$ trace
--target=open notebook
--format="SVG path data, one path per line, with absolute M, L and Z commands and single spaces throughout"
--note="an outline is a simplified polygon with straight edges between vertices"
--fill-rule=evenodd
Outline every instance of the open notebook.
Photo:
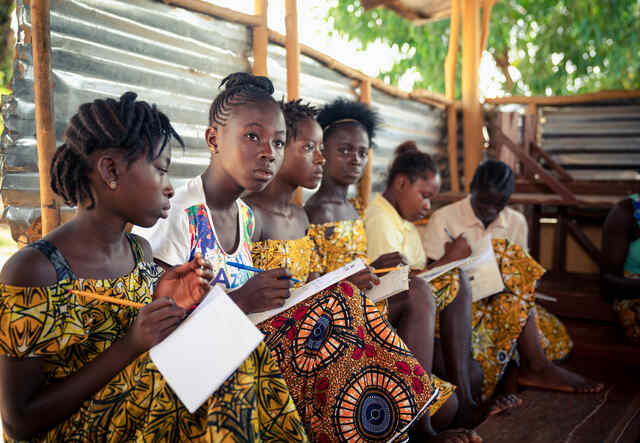
M 224 382 L 240 366 L 263 339 L 263 335 L 229 297 L 217 286 L 214 286 L 199 305 L 180 325 L 174 332 L 150 350 L 150 356 L 172 389 L 191 414 L 195 412 Z
M 400 268 L 390 272 L 379 278 L 381 283 L 366 291 L 366 295 L 372 302 L 377 303 L 388 298 L 405 291 L 409 290 L 409 266 L 402 266 Z
M 493 250 L 491 236 L 487 235 L 477 242 L 471 245 L 472 254 L 467 258 L 449 263 L 423 272 L 416 276 L 426 279 L 425 280 L 430 281 L 447 272 L 455 268 L 459 268 L 464 271 L 469 279 L 473 302 L 479 300 L 500 292 L 505 288 L 501 273 Z
M 338 269 L 323 275 L 316 279 L 309 282 L 303 286 L 292 291 L 290 296 L 282 307 L 273 309 L 266 311 L 249 315 L 249 317 L 254 324 L 258 324 L 285 311 L 295 305 L 303 301 L 309 297 L 339 282 L 364 269 L 366 266 L 362 260 L 358 259 Z

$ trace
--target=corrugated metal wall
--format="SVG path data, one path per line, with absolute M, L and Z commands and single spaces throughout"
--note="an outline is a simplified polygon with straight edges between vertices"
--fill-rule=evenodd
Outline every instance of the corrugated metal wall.
M 539 139 L 543 148 L 576 179 L 593 180 L 640 180 L 640 100 L 632 101 L 583 105 L 579 106 L 545 106 L 540 109 Z
M 143 100 L 155 103 L 167 114 L 187 145 L 186 151 L 174 150 L 171 173 L 175 185 L 201 172 L 208 163 L 209 156 L 203 136 L 208 120 L 208 108 L 221 79 L 230 72 L 251 70 L 251 32 L 249 28 L 149 0 L 51 0 L 51 36 L 53 52 L 54 98 L 57 137 L 59 143 L 68 120 L 80 104 L 98 97 L 119 97 L 124 91 L 135 90 Z M 39 205 L 31 44 L 29 40 L 30 18 L 29 2 L 17 0 L 17 11 L 20 29 L 18 37 L 16 66 L 12 87 L 15 94 L 4 98 L 2 108 L 6 126 L 2 139 L 2 200 L 5 207 L 4 217 L 18 230 L 26 228 L 39 214 Z M 373 102 L 385 120 L 384 129 L 376 141 L 379 148 L 375 158 L 375 181 L 380 181 L 396 145 L 407 139 L 413 139 L 432 154 L 441 146 L 444 133 L 444 113 L 439 109 L 389 96 L 373 89 Z M 301 96 L 319 105 L 341 96 L 356 98 L 352 80 L 308 57 L 301 56 Z M 285 50 L 281 47 L 270 44 L 268 68 L 279 98 L 286 95 Z

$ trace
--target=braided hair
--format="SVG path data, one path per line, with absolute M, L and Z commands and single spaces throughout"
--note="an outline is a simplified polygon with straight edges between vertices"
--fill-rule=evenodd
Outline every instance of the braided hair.
M 214 100 L 210 108 L 209 115 L 209 123 L 211 126 L 216 125 L 224 126 L 230 115 L 233 106 L 264 102 L 276 102 L 272 95 L 275 90 L 271 81 L 267 77 L 257 76 L 244 72 L 236 72 L 225 77 L 220 84 L 220 88 L 225 87 Z
M 515 184 L 515 177 L 513 171 L 508 165 L 501 161 L 492 159 L 486 161 L 479 165 L 474 174 L 470 187 L 472 192 L 481 190 L 483 188 L 490 188 L 509 196 L 513 193 Z
M 302 103 L 302 99 L 298 100 L 293 100 L 285 103 L 284 100 L 280 103 L 281 108 L 283 112 L 286 124 L 287 132 L 287 142 L 296 139 L 297 135 L 297 124 L 307 118 L 316 120 L 315 119 L 318 114 L 319 110 L 309 103 L 306 104 Z
M 387 182 L 387 187 L 390 187 L 395 177 L 400 174 L 405 174 L 409 179 L 412 184 L 417 178 L 426 178 L 427 171 L 437 176 L 439 173 L 435 162 L 430 155 L 424 152 L 420 151 L 415 141 L 410 140 L 402 143 L 395 148 L 395 156 L 388 173 Z
M 335 129 L 344 125 L 355 123 L 359 123 L 365 130 L 369 138 L 370 145 L 372 144 L 375 134 L 381 123 L 381 119 L 378 113 L 366 104 L 350 100 L 340 98 L 324 106 L 318 115 L 317 120 L 324 132 L 325 139 Z
M 172 137 L 184 148 L 184 143 L 171 124 L 167 116 L 158 110 L 155 106 L 143 101 L 136 101 L 137 94 L 133 92 L 125 92 L 118 101 L 111 99 L 98 99 L 91 103 L 82 104 L 67 126 L 63 139 L 64 143 L 57 148 L 51 163 L 51 186 L 54 192 L 63 198 L 67 205 L 76 206 L 87 198 L 90 202 L 89 210 L 95 206 L 95 199 L 90 188 L 89 174 L 92 170 L 90 156 L 96 152 L 108 149 L 115 149 L 123 153 L 129 165 L 145 154 L 150 162 L 161 154 Z M 159 150 L 154 149 L 159 141 Z

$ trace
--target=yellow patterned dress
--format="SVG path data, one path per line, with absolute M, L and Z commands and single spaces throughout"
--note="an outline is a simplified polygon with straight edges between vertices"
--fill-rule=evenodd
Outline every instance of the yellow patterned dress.
M 80 441 L 121 442 L 125 441 L 282 442 L 308 442 L 303 426 L 278 367 L 265 345 L 261 344 L 221 387 L 193 414 L 189 413 L 166 383 L 146 352 L 127 366 L 101 389 L 85 401 L 75 413 L 52 429 L 37 436 L 31 441 Z M 136 308 L 98 302 L 70 293 L 71 288 L 101 293 L 136 302 L 150 303 L 154 285 L 161 273 L 160 267 L 144 261 L 144 254 L 135 236 L 129 236 L 137 265 L 130 274 L 118 278 L 101 280 L 77 279 L 58 250 L 49 242 L 39 242 L 34 246 L 49 257 L 58 274 L 58 283 L 48 287 L 29 288 L 0 285 L 0 344 L 4 356 L 18 359 L 41 358 L 48 383 L 55 383 L 75 373 L 128 332 L 137 314 Z M 13 441 L 5 435 L 5 441 Z
M 368 263 L 367 250 L 367 241 L 363 218 L 352 220 L 344 220 L 336 222 L 331 222 L 320 225 L 309 225 L 308 235 L 315 241 L 324 269 L 323 273 L 330 272 L 358 258 Z M 434 288 L 434 292 L 438 306 L 445 306 L 455 298 L 455 283 L 460 281 L 452 276 L 448 285 L 443 284 L 441 288 Z M 439 387 L 441 394 L 437 402 L 430 409 L 431 416 L 445 403 L 455 389 L 453 385 L 432 375 L 434 385 Z M 388 326 L 387 317 L 388 309 L 385 301 L 377 304 L 378 309 Z
M 345 281 L 313 296 L 271 319 L 258 325 L 265 334 L 267 343 L 279 365 L 312 441 L 329 442 L 387 441 L 398 432 L 402 432 L 433 404 L 431 411 L 435 411 L 450 394 L 434 383 L 376 307 L 355 286 Z M 264 269 L 284 267 L 290 269 L 294 277 L 304 282 L 311 271 L 319 271 L 314 242 L 308 237 L 294 240 L 268 240 L 252 244 L 252 262 Z

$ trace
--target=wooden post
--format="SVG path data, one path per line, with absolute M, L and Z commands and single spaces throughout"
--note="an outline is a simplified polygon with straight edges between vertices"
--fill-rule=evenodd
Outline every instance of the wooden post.
M 32 48 L 33 52 L 36 128 L 38 164 L 41 209 L 42 231 L 43 236 L 57 227 L 61 222 L 59 201 L 51 188 L 50 165 L 56 149 L 55 119 L 53 105 L 53 84 L 51 64 L 50 15 L 50 0 L 31 1 Z
M 372 185 L 372 179 L 374 155 L 373 149 L 369 149 L 368 154 L 368 160 L 362 176 L 358 184 L 358 188 L 357 193 L 363 205 L 363 209 L 367 207 L 370 197 Z M 371 81 L 368 79 L 363 79 L 360 84 L 360 102 L 371 105 Z
M 457 111 L 455 103 L 455 87 L 456 70 L 459 40 L 460 0 L 451 0 L 451 11 L 450 34 L 448 52 L 445 62 L 445 77 L 446 97 L 454 102 L 448 106 L 447 111 L 448 146 L 447 147 L 450 174 L 451 188 L 452 192 L 459 192 L 459 171 L 458 160 L 457 137 Z
M 563 206 L 558 207 L 557 220 L 554 233 L 554 242 L 552 264 L 552 270 L 557 275 L 566 273 L 566 257 L 567 227 L 567 219 L 568 215 L 567 208 Z
M 480 51 L 480 58 L 482 57 L 482 53 L 486 50 L 490 28 L 490 24 L 491 12 L 493 7 L 497 0 L 485 0 L 484 4 L 482 22 L 482 31 Z
M 297 0 L 285 0 L 285 15 L 286 37 L 285 45 L 286 51 L 287 90 L 287 97 L 289 101 L 300 99 L 300 89 L 299 85 L 300 79 L 300 48 L 298 30 Z M 301 206 L 304 204 L 303 193 L 303 189 L 299 186 L 293 197 L 292 201 Z
M 479 99 L 478 87 L 480 46 L 480 0 L 462 0 L 462 26 L 463 30 L 462 59 L 462 93 L 463 115 L 464 157 L 464 171 L 465 189 L 469 192 L 469 186 L 475 170 L 480 162 L 483 147 L 482 136 L 483 119 L 481 105 Z
M 268 40 L 267 11 L 268 9 L 268 0 L 254 0 L 254 12 L 255 16 L 259 17 L 261 22 L 260 26 L 253 27 L 253 56 L 254 60 L 253 67 L 253 75 L 268 76 L 267 60 Z

